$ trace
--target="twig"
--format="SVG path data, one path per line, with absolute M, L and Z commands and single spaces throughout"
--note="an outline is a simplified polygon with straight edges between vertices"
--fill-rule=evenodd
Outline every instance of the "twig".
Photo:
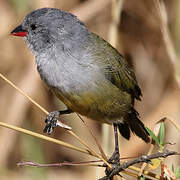
M 180 133 L 180 125 L 178 124 L 173 120 L 171 120 L 173 119 L 169 117 L 165 117 L 164 120 L 166 120 L 170 121 L 171 124 L 174 125 L 174 126 Z
M 159 180 L 163 180 L 164 178 L 164 173 L 165 175 L 164 168 L 164 164 L 165 163 L 161 162 L 161 179 Z
M 76 114 L 83 123 L 88 130 L 91 135 L 96 143 L 96 145 L 97 145 L 102 156 L 105 160 L 108 160 L 106 155 L 103 150 L 100 144 L 97 139 L 93 133 L 93 132 L 83 119 L 80 115 L 76 113 Z
M 21 94 L 27 98 L 31 103 L 35 105 L 42 111 L 47 114 L 49 114 L 44 108 L 34 101 L 31 97 L 24 93 L 24 91 L 19 88 L 13 83 L 9 80 L 3 75 L 0 73 L 0 77 L 5 81 L 11 86 L 15 89 Z
M 140 177 L 142 174 L 146 166 L 146 163 L 144 162 L 141 167 L 138 175 Z M 150 148 L 147 154 L 148 155 L 152 154 L 152 152 L 154 148 L 154 144 L 151 144 Z
M 161 153 L 157 153 L 150 155 L 144 155 L 138 158 L 131 161 L 126 162 L 125 161 L 122 165 L 118 166 L 113 170 L 112 171 L 108 176 L 103 176 L 105 177 L 98 179 L 101 180 L 107 180 L 111 178 L 115 175 L 116 175 L 120 172 L 124 170 L 130 166 L 131 166 L 137 163 L 145 162 L 147 163 L 152 161 L 149 160 L 153 159 L 160 158 L 160 157 L 165 158 L 171 155 L 180 155 L 176 152 L 174 151 L 170 151 L 166 150 L 165 151 Z
M 177 179 L 174 174 L 168 167 L 168 166 L 164 164 L 165 177 L 167 173 L 167 175 L 169 175 L 172 180 L 177 180 Z
M 121 0 L 115 1 L 117 0 L 112 0 L 112 20 L 110 26 L 109 33 L 108 37 L 109 35 L 109 42 L 112 46 L 117 48 L 118 44 L 119 46 L 118 35 L 119 37 L 118 31 L 118 27 L 120 23 L 121 19 L 121 14 L 122 8 L 124 1 L 125 0 Z
M 82 149 L 78 147 L 74 146 L 70 144 L 53 138 L 39 134 L 25 129 L 21 128 L 11 125 L 8 124 L 3 122 L 0 122 L 0 126 L 8 128 L 22 133 L 36 137 L 40 139 L 42 139 L 53 143 L 58 144 L 62 146 L 66 147 L 70 149 L 78 151 L 82 153 L 88 154 L 93 156 L 96 157 L 96 155 L 92 154 L 86 149 Z M 137 177 L 136 174 L 128 172 L 129 171 L 124 171 L 122 172 L 131 176 Z M 128 167 L 131 169 L 135 171 L 139 172 L 139 168 L 131 166 L 132 167 Z M 149 173 L 150 172 L 146 171 L 143 173 L 149 175 Z M 154 174 L 150 174 L 154 177 L 155 177 L 158 175 Z M 155 178 L 158 179 L 160 178 Z
M 8 124 L 0 121 L 0 126 L 8 128 L 22 133 L 33 136 L 38 138 L 43 139 L 47 141 L 54 142 L 52 143 L 58 144 L 71 149 L 74 150 L 87 154 L 94 155 L 92 156 L 98 157 L 96 156 L 95 155 L 90 153 L 88 150 L 80 148 L 77 147 L 63 141 L 58 140 L 47 136 L 45 136 L 41 134 L 36 133 L 25 129 L 21 128 L 11 125 Z
M 97 153 L 96 154 L 96 150 L 95 152 L 90 146 L 89 148 L 88 144 L 79 137 L 72 131 L 68 131 L 69 133 L 77 139 L 80 140 L 78 141 L 82 143 L 80 144 L 83 144 L 86 148 L 87 146 L 89 153 L 90 151 L 90 154 L 94 155 L 100 159 L 110 168 L 111 168 L 111 167 L 110 163 L 106 162 L 108 161 L 106 160 Z
M 167 16 L 167 14 L 164 3 L 162 0 L 160 3 L 160 0 L 154 0 L 154 3 L 158 13 L 160 20 L 160 28 L 163 38 L 167 52 L 173 66 L 177 61 L 177 57 L 175 51 L 175 47 L 174 49 L 173 45 L 170 35 L 168 27 L 166 18 Z
M 56 163 L 44 164 L 30 161 L 26 162 L 23 162 L 17 163 L 17 166 L 32 166 L 40 168 L 43 167 L 55 167 L 70 166 L 94 166 L 98 167 L 97 166 L 101 167 L 100 165 L 96 164 L 93 163 L 103 162 L 100 160 L 96 161 L 92 161 L 78 162 L 65 162 L 67 161 L 60 163 Z
M 160 179 L 160 176 L 159 175 L 149 171 L 145 170 L 143 171 L 143 175 L 146 175 L 158 180 Z M 131 166 L 127 168 L 130 169 L 138 173 L 142 170 L 141 169 L 137 167 L 133 166 Z M 122 172 L 124 172 L 123 170 Z M 138 176 L 138 175 L 137 174 L 137 176 Z

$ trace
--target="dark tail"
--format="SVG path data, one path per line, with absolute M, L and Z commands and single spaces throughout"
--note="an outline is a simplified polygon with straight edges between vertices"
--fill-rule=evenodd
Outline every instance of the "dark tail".
M 128 140 L 130 139 L 130 132 L 129 125 L 126 123 L 119 123 L 118 126 L 119 131 L 122 136 Z
M 129 112 L 125 118 L 125 123 L 121 124 L 118 125 L 119 130 L 122 136 L 126 138 L 127 139 L 131 138 L 130 137 L 130 132 L 129 128 L 131 129 L 133 133 L 134 133 L 143 140 L 147 143 L 150 142 L 149 134 L 145 128 L 144 124 L 139 120 L 138 115 L 138 113 L 133 107 L 130 112 Z

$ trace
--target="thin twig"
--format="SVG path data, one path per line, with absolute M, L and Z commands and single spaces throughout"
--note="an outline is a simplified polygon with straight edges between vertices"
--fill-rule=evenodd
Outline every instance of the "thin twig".
M 106 161 L 108 160 L 106 160 L 102 157 L 100 156 L 102 155 L 100 155 L 94 151 L 91 147 L 89 147 L 87 143 L 81 139 L 72 131 L 68 131 L 72 136 L 77 137 L 75 138 L 79 140 L 80 143 L 81 141 L 81 145 L 82 144 L 89 149 L 87 150 L 90 151 L 91 154 L 94 155 L 100 159 L 110 168 L 111 168 L 111 165 Z
M 167 52 L 172 64 L 174 65 L 177 61 L 177 57 L 175 51 L 175 47 L 174 49 L 173 45 L 170 35 L 168 27 L 166 18 L 167 16 L 167 14 L 164 3 L 162 0 L 160 4 L 160 0 L 154 0 L 154 3 L 158 13 L 160 20 L 160 28 L 162 35 L 165 45 Z
M 67 161 L 60 163 L 52 163 L 44 164 L 30 161 L 17 163 L 18 166 L 34 166 L 39 168 L 44 167 L 55 167 L 70 166 L 93 166 L 100 167 L 100 165 L 96 164 L 93 163 L 103 162 L 100 160 L 96 161 L 92 161 L 78 162 L 67 162 Z
M 116 175 L 120 172 L 124 170 L 130 166 L 131 166 L 137 163 L 145 162 L 147 163 L 152 161 L 149 160 L 153 159 L 160 158 L 160 157 L 165 158 L 171 155 L 180 155 L 176 152 L 174 151 L 170 151 L 166 150 L 165 151 L 161 153 L 157 153 L 150 155 L 144 155 L 138 158 L 131 161 L 126 162 L 125 161 L 122 165 L 118 166 L 113 170 L 112 171 L 108 176 L 103 176 L 105 177 L 98 179 L 101 180 L 107 180 L 111 178 L 115 175 Z
M 95 155 L 90 153 L 88 150 L 77 147 L 67 143 L 63 141 L 58 140 L 50 137 L 39 134 L 25 129 L 21 128 L 11 125 L 8 124 L 3 122 L 0 122 L 0 126 L 8 128 L 22 133 L 36 137 L 40 139 L 41 139 L 60 145 L 66 147 L 70 149 L 75 150 L 79 152 L 94 156 L 95 157 L 96 157 Z M 131 173 L 127 171 L 124 171 L 122 172 L 131 176 L 137 177 L 137 175 L 131 172 Z M 132 167 L 128 167 L 131 169 L 137 172 L 139 171 L 139 168 L 131 166 Z M 159 176 L 155 174 L 150 174 L 151 175 L 157 179 L 160 179 L 158 178 Z M 144 170 L 144 174 L 149 175 L 149 174 L 151 172 L 145 171 Z
M 170 33 L 168 28 L 167 17 L 167 12 L 166 10 L 164 1 L 156 0 L 154 0 L 154 3 L 158 13 L 160 20 L 160 28 L 163 39 L 167 53 L 169 57 L 172 68 L 175 71 L 174 76 L 175 79 L 177 83 L 177 85 L 180 85 L 179 82 L 178 76 L 176 76 L 176 74 L 178 70 L 176 67 L 177 67 L 178 59 L 175 50 Z
M 166 120 L 170 121 L 171 124 L 174 125 L 174 126 L 180 133 L 180 125 L 178 124 L 173 120 L 171 120 L 173 119 L 169 117 L 165 117 L 164 120 Z
M 52 142 L 56 144 L 58 144 L 71 149 L 74 150 L 87 154 L 92 155 L 96 157 L 95 155 L 90 153 L 88 150 L 77 147 L 63 141 L 58 140 L 47 136 L 45 136 L 41 134 L 36 133 L 25 129 L 21 128 L 11 125 L 8 124 L 3 122 L 0 122 L 0 126 L 8 128 L 22 133 L 33 136 L 38 138 L 43 139 L 47 141 Z
M 32 99 L 31 97 L 24 93 L 24 91 L 19 88 L 13 83 L 9 80 L 3 75 L 0 73 L 0 77 L 5 81 L 11 86 L 15 89 L 21 94 L 27 98 L 31 103 L 35 105 L 42 111 L 46 114 L 49 114 L 48 111 L 47 111 L 41 106 Z
M 96 137 L 94 135 L 91 129 L 90 128 L 79 114 L 76 113 L 76 114 L 86 127 L 93 138 L 96 143 L 96 145 L 97 145 L 102 156 L 105 160 L 108 160 L 107 157 L 102 148 Z
M 169 169 L 167 165 L 164 164 L 165 177 L 166 175 L 167 174 L 168 174 L 172 180 L 177 180 L 177 178 L 176 178 L 174 173 Z M 167 173 L 166 172 L 167 170 Z
M 147 164 L 144 162 L 141 167 L 138 175 L 140 177 L 142 175 L 145 168 Z M 154 148 L 154 144 L 151 144 L 150 148 L 147 154 L 148 155 L 152 154 L 152 152 Z
M 163 180 L 164 178 L 164 164 L 165 163 L 161 162 L 161 179 L 159 180 Z
M 120 23 L 121 17 L 122 5 L 123 7 L 124 0 L 120 0 L 116 1 L 117 0 L 112 0 L 112 20 L 111 22 L 108 37 L 109 35 L 109 42 L 112 46 L 117 48 L 118 44 L 119 46 L 118 35 L 119 37 L 118 31 L 118 27 Z
M 143 175 L 146 175 L 154 178 L 155 179 L 159 180 L 160 178 L 160 176 L 159 175 L 149 171 L 145 170 L 143 171 Z M 141 169 L 137 167 L 133 166 L 131 166 L 127 168 L 130 169 L 138 173 L 139 173 Z M 122 172 L 124 172 L 123 170 Z

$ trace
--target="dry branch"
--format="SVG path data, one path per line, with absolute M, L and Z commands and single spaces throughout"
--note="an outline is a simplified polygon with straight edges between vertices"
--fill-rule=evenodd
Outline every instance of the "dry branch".
M 67 161 L 60 163 L 56 163 L 44 164 L 30 161 L 17 163 L 17 166 L 32 166 L 40 168 L 43 167 L 55 167 L 70 166 L 99 166 L 98 164 L 94 164 L 94 163 L 103 162 L 100 160 L 98 161 L 93 161 L 77 162 L 65 162 Z
M 172 155 L 180 155 L 176 152 L 174 151 L 170 151 L 166 150 L 165 151 L 161 153 L 157 153 L 150 155 L 146 155 L 140 156 L 140 157 L 130 161 L 124 162 L 122 165 L 118 166 L 112 170 L 112 172 L 107 176 L 103 176 L 105 177 L 98 179 L 101 180 L 107 180 L 111 178 L 115 175 L 120 174 L 118 173 L 124 170 L 130 166 L 131 166 L 138 163 L 144 162 L 148 163 L 151 162 L 151 159 L 161 158 L 159 157 L 165 158 Z

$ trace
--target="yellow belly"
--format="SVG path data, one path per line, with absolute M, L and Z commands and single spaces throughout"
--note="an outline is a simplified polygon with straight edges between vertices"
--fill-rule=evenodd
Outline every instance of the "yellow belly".
M 59 90 L 55 89 L 53 89 L 53 91 L 58 98 L 70 109 L 73 111 L 85 116 L 89 118 L 100 122 L 111 123 L 116 120 L 119 119 L 125 115 L 126 115 L 130 108 L 132 101 L 130 94 L 129 94 L 114 87 L 113 89 L 112 87 L 110 92 L 106 91 L 98 91 L 92 92 L 86 91 L 74 94 L 69 93 L 65 94 L 65 93 L 62 94 Z

